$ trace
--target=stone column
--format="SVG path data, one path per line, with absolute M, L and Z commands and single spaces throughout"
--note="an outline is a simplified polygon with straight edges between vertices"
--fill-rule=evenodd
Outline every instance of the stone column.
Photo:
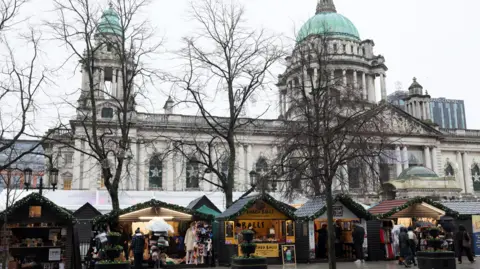
M 433 121 L 431 116 L 430 109 L 430 101 L 428 101 L 426 102 L 427 106 L 426 108 L 427 112 L 427 119 L 429 119 Z
M 349 181 L 348 172 L 348 168 L 347 164 L 341 166 L 342 171 L 341 169 L 342 174 L 343 182 L 342 181 L 340 186 L 342 191 L 343 192 L 348 192 L 349 188 Z
M 330 85 L 334 85 L 336 84 L 335 75 L 335 70 L 333 69 L 334 70 L 330 70 L 330 78 L 329 78 L 330 80 L 328 84 Z
M 402 170 L 402 159 L 400 146 L 396 146 L 395 149 L 395 155 L 396 171 L 396 175 L 397 177 L 401 174 Z
M 465 152 L 463 154 L 463 172 L 465 185 L 466 189 L 466 193 L 474 193 L 473 183 L 471 175 L 470 164 L 468 158 L 468 154 L 469 153 Z
M 283 108 L 283 94 L 281 93 L 281 89 L 279 92 L 279 115 L 284 115 Z
M 346 71 L 344 68 L 342 71 L 342 75 L 343 85 L 346 86 L 347 84 L 347 80 Z
M 313 81 L 313 87 L 315 88 L 319 87 L 318 82 L 318 69 L 316 68 L 314 68 Z
M 165 177 L 165 181 L 163 182 L 166 191 L 174 191 L 174 183 L 175 179 L 174 174 L 174 166 L 175 164 L 173 154 L 169 154 L 169 155 L 166 159 L 166 174 L 164 171 Z
M 366 76 L 365 72 L 362 72 L 362 88 L 363 98 L 365 101 L 368 97 L 367 93 Z
M 387 99 L 387 95 L 386 84 L 385 74 L 381 74 L 380 76 L 381 92 L 381 96 L 382 100 L 386 100 Z
M 456 165 L 455 178 L 458 186 L 463 189 L 463 192 L 466 193 L 467 191 L 466 185 L 464 180 L 463 179 L 463 172 L 462 155 L 460 151 L 457 151 L 456 154 Z
M 241 143 L 238 147 L 237 161 L 238 165 L 237 174 L 237 179 L 235 179 L 238 183 L 239 184 L 235 184 L 239 186 L 245 185 L 245 166 L 244 159 L 245 152 L 244 148 L 242 144 Z
M 427 119 L 426 102 L 423 101 L 421 102 L 422 106 L 422 119 L 425 120 Z
M 420 102 L 416 102 L 416 117 L 419 119 L 421 119 L 421 109 Z
M 374 173 L 373 177 L 374 185 L 374 191 L 375 191 L 379 190 L 381 186 L 380 185 L 380 158 L 379 156 L 375 156 L 374 159 Z
M 404 170 L 409 168 L 408 151 L 407 147 L 405 145 L 403 148 L 403 166 Z
M 438 170 L 437 157 L 437 149 L 436 147 L 432 147 L 431 152 L 432 150 L 432 160 L 431 158 L 432 166 L 432 170 L 436 173 L 438 174 Z
M 353 72 L 353 86 L 354 84 L 353 88 L 355 89 L 358 89 L 357 80 L 357 72 L 355 69 Z
M 252 146 L 250 143 L 248 146 L 247 144 L 246 159 L 246 166 L 245 164 L 246 170 L 248 186 L 250 183 L 249 174 L 252 169 L 253 169 L 253 165 L 254 161 L 252 154 Z
M 430 148 L 426 146 L 424 148 L 424 154 L 425 166 L 430 169 L 432 169 L 431 159 L 430 152 Z

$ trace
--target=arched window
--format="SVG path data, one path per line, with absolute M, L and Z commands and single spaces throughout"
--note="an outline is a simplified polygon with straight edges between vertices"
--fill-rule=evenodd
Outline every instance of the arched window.
M 149 164 L 149 188 L 152 189 L 162 189 L 162 181 L 163 167 L 163 163 L 161 157 L 162 156 L 156 155 L 150 159 Z
M 294 159 L 294 160 L 289 161 L 289 166 L 288 168 L 290 176 L 289 175 L 290 180 L 290 184 L 293 189 L 300 189 L 301 187 L 302 173 L 302 169 L 300 164 L 299 161 Z
M 104 118 L 113 118 L 113 108 L 108 107 L 104 107 L 103 109 L 102 107 L 101 113 L 101 117 Z
M 257 183 L 259 183 L 259 180 L 263 180 L 268 172 L 268 164 L 266 159 L 262 157 L 260 157 L 256 163 L 255 168 L 257 175 L 256 180 L 257 178 Z
M 471 170 L 472 179 L 473 183 L 474 191 L 480 191 L 480 169 L 478 164 L 474 164 Z
M 350 161 L 348 164 L 348 179 L 349 189 L 359 189 L 360 187 L 360 169 L 359 164 L 355 161 Z
M 194 157 L 189 160 L 188 161 L 186 167 L 186 188 L 189 189 L 195 189 L 199 188 L 199 165 L 198 160 Z
M 445 172 L 445 176 L 454 176 L 455 172 L 454 174 L 454 170 L 451 164 L 447 164 L 447 165 L 444 171 Z

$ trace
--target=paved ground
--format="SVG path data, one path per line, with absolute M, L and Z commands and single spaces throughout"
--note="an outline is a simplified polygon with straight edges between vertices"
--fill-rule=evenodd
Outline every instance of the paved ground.
M 403 266 L 399 266 L 397 262 L 367 262 L 363 264 L 358 264 L 351 262 L 346 263 L 337 263 L 337 269 L 393 269 L 397 269 L 406 268 Z M 328 264 L 300 264 L 295 268 L 298 269 L 328 269 Z M 460 266 L 458 263 L 456 269 L 476 269 L 480 269 L 480 258 L 476 260 L 478 261 L 474 264 L 469 263 L 471 262 L 465 261 Z M 291 266 L 286 267 L 282 268 L 282 266 L 268 266 L 269 269 L 288 269 L 290 268 L 295 269 Z M 410 267 L 418 269 L 418 267 L 414 267 Z M 456 268 L 448 268 L 450 269 L 454 269 Z

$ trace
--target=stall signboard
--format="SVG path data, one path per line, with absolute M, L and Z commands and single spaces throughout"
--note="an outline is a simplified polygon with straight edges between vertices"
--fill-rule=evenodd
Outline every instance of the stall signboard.
M 239 217 L 239 218 L 243 219 L 254 220 L 262 220 L 266 219 L 277 220 L 283 220 L 288 219 L 285 215 L 274 208 L 270 205 L 262 201 L 258 201 L 246 211 L 246 212 Z
M 340 202 L 338 202 L 333 205 L 333 217 L 337 219 L 358 219 L 359 217 L 357 216 L 347 208 Z M 319 217 L 316 219 L 327 219 L 327 212 L 326 212 Z
M 271 243 L 257 243 L 255 252 L 253 255 L 262 257 L 271 258 L 278 258 L 279 256 L 279 244 Z M 241 249 L 241 247 L 239 244 L 238 249 L 239 256 L 243 256 Z
M 296 265 L 296 256 L 295 245 L 283 245 L 282 248 L 282 260 L 284 265 Z
M 480 215 L 472 215 L 472 230 L 474 246 L 474 254 L 477 255 L 475 256 L 480 255 Z

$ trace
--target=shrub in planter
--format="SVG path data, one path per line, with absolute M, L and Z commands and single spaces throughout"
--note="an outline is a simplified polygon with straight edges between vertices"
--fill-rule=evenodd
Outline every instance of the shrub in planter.
M 252 243 L 242 243 L 241 246 L 242 253 L 248 257 L 252 256 L 253 252 L 254 254 L 257 246 L 255 245 L 257 244 Z
M 120 244 L 121 234 L 117 232 L 109 232 L 107 235 L 107 239 L 109 244 L 113 245 L 117 245 Z
M 243 239 L 243 240 L 247 242 L 251 242 L 252 241 L 254 236 L 254 232 L 251 230 L 244 230 L 242 231 Z
M 121 261 L 103 260 L 105 261 L 100 261 L 95 264 L 95 269 L 130 269 L 130 265 L 128 261 Z
M 119 257 L 121 252 L 123 249 L 123 247 L 119 245 L 115 245 L 117 246 L 108 246 L 104 248 L 104 251 L 107 257 L 111 260 L 113 260 Z

